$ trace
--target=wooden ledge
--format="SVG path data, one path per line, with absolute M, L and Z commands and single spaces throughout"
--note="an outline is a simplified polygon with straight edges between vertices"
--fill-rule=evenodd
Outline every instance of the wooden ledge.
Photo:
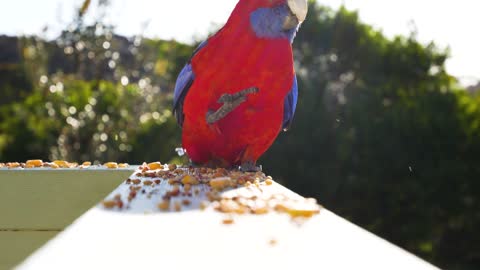
M 16 269 L 223 269 L 405 269 L 438 269 L 405 251 L 335 215 L 326 209 L 322 209 L 319 214 L 300 222 L 283 213 L 272 212 L 262 215 L 234 215 L 232 224 L 224 224 L 225 214 L 210 208 L 203 210 L 197 209 L 195 202 L 180 212 L 163 212 L 158 209 L 158 203 L 165 192 L 171 187 L 166 184 L 161 184 L 155 187 L 146 186 L 137 198 L 128 207 L 107 209 L 101 203 L 91 209 L 21 264 Z M 123 183 L 106 198 L 125 198 L 131 190 L 126 183 Z M 295 193 L 277 184 L 272 184 L 271 189 L 291 195 Z M 205 197 L 206 188 L 200 188 L 199 198 Z

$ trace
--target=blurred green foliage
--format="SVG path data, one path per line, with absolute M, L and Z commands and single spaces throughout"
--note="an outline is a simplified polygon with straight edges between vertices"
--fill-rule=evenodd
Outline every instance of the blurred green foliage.
M 480 265 L 480 206 L 480 168 L 477 164 L 480 147 L 480 96 L 460 88 L 444 68 L 448 52 L 437 48 L 434 44 L 420 45 L 413 32 L 409 37 L 385 38 L 382 33 L 360 22 L 356 13 L 342 9 L 334 11 L 312 2 L 308 18 L 298 34 L 294 46 L 300 90 L 300 99 L 294 123 L 290 131 L 281 135 L 261 161 L 265 171 L 298 193 L 316 198 L 329 209 L 433 263 L 448 269 L 477 269 Z M 185 162 L 176 156 L 174 149 L 180 146 L 180 131 L 171 113 L 172 90 L 177 75 L 195 47 L 172 41 L 150 40 L 137 36 L 129 39 L 115 35 L 113 27 L 102 24 L 101 19 L 93 25 L 83 25 L 84 10 L 56 41 L 49 42 L 37 37 L 24 37 L 16 41 L 18 60 L 0 62 L 0 161 L 40 158 L 47 160 L 53 159 L 139 162 L 155 160 Z

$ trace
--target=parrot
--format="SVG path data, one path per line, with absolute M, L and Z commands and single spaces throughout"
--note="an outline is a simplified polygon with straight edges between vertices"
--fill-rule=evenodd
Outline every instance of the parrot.
M 293 120 L 297 105 L 298 95 L 298 86 L 293 57 L 292 44 L 300 25 L 306 18 L 308 10 L 308 0 L 239 0 L 224 26 L 214 34 L 199 44 L 177 77 L 173 97 L 173 112 L 179 125 L 182 129 L 182 146 L 192 163 L 212 167 L 239 168 L 243 171 L 258 171 L 262 168 L 256 166 L 257 161 L 271 146 L 282 130 L 288 130 Z

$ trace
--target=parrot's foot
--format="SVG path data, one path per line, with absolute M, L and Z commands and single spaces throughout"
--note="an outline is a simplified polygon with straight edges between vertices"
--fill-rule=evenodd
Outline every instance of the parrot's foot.
M 248 161 L 241 163 L 240 170 L 243 172 L 261 172 L 262 170 L 262 166 L 257 166 L 256 167 L 255 162 Z
M 203 166 L 199 163 L 197 163 L 191 160 L 189 160 L 189 164 L 188 165 L 189 167 L 198 168 L 202 167 Z
M 206 118 L 207 124 L 212 124 L 222 119 L 241 104 L 246 101 L 247 95 L 257 93 L 259 92 L 259 89 L 255 87 L 251 87 L 243 90 L 239 92 L 232 94 L 224 94 L 219 98 L 218 103 L 223 103 L 222 107 L 221 107 L 215 112 L 211 111 L 207 112 Z

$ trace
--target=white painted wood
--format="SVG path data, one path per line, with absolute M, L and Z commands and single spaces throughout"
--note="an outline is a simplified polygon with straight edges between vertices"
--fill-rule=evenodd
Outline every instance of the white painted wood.
M 207 269 L 397 269 L 438 269 L 433 266 L 324 209 L 317 215 L 303 223 L 293 222 L 287 214 L 271 213 L 264 215 L 250 215 L 234 216 L 234 224 L 226 225 L 221 222 L 226 216 L 211 209 L 203 211 L 197 208 L 197 203 L 203 199 L 195 200 L 191 207 L 181 212 L 159 212 L 157 205 L 168 186 L 162 184 L 156 187 L 146 187 L 144 195 L 140 192 L 127 210 L 109 210 L 99 205 L 90 210 L 64 231 L 31 256 L 17 268 L 22 270 L 37 269 Z M 120 194 L 125 199 L 129 191 L 127 185 L 121 184 L 109 197 Z M 277 192 L 293 193 L 275 183 L 270 190 Z

